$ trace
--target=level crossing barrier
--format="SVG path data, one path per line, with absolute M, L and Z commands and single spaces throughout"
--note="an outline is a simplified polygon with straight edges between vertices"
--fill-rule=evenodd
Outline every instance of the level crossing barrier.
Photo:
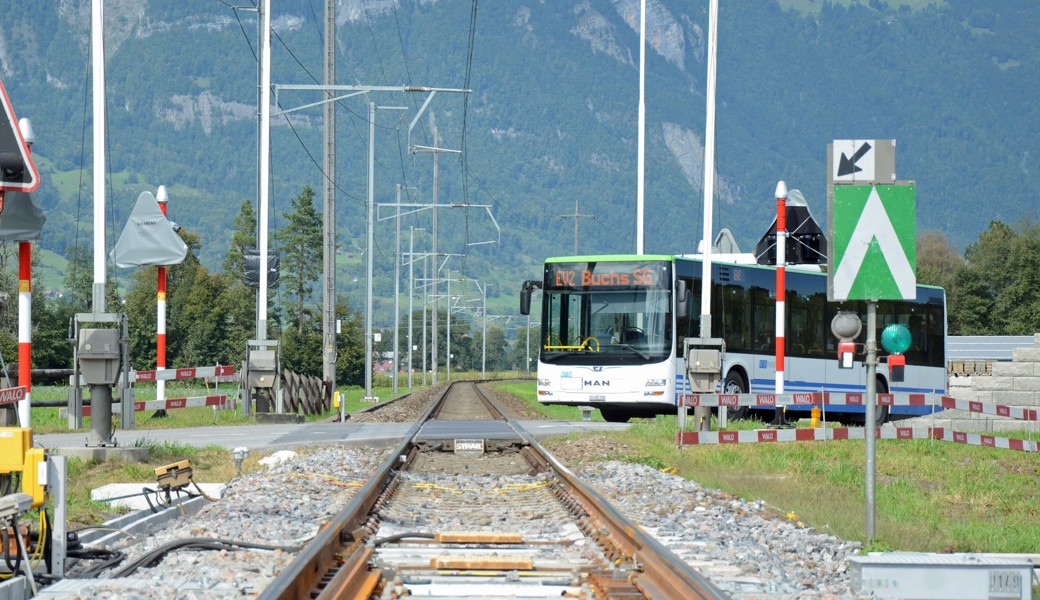
M 676 441 L 678 446 L 744 443 L 764 443 L 794 441 L 818 441 L 852 439 L 865 439 L 866 428 L 824 428 L 677 432 Z M 679 397 L 679 407 L 761 407 L 818 405 L 824 408 L 829 405 L 863 405 L 866 400 L 866 393 L 849 393 L 810 392 L 785 394 L 687 394 Z M 943 409 L 952 409 L 1031 422 L 1040 421 L 1040 410 L 1036 407 L 1003 405 L 963 400 L 940 394 L 900 393 L 878 393 L 878 406 L 930 406 Z M 877 439 L 927 439 L 1029 452 L 1040 452 L 1037 441 L 963 432 L 943 427 L 898 427 L 886 426 L 875 429 Z
M 217 365 L 212 367 L 199 367 L 135 371 L 131 371 L 129 377 L 132 383 L 142 383 L 160 381 L 199 379 L 205 379 L 210 382 L 223 383 L 238 381 L 239 377 L 233 365 Z M 237 394 L 230 398 L 225 394 L 174 398 L 151 401 L 134 401 L 135 412 L 209 406 L 218 409 L 235 409 Z M 91 406 L 83 406 L 83 416 L 90 416 Z M 114 402 L 112 410 L 117 412 L 121 406 L 121 402 Z

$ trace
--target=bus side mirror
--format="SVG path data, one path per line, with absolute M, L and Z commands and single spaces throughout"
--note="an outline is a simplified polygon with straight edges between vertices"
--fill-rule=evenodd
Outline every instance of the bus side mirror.
M 677 314 L 682 315 L 687 315 L 689 310 L 689 304 L 690 294 L 685 280 L 680 279 L 676 281 L 676 294 L 677 300 L 676 304 L 677 310 Z
M 527 280 L 522 285 L 520 296 L 520 314 L 526 316 L 530 314 L 530 308 L 531 296 L 534 289 L 541 289 L 541 282 L 533 280 Z

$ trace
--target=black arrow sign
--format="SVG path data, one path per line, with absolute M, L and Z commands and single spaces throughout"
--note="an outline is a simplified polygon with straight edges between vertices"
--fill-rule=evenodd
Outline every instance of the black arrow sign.
M 870 143 L 864 142 L 863 144 L 850 159 L 842 152 L 837 173 L 838 177 L 849 175 L 862 171 L 862 168 L 857 166 L 856 162 L 864 156 L 871 148 Z

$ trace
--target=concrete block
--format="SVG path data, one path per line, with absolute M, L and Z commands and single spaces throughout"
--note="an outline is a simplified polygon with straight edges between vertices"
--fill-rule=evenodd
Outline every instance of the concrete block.
M 1029 377 L 1014 377 L 1012 391 L 1040 391 L 1040 377 L 1031 376 Z
M 976 392 L 985 391 L 1010 391 L 1014 389 L 1013 384 L 1014 378 L 989 376 L 987 377 L 976 377 L 973 382 L 973 387 Z
M 1037 370 L 1040 364 L 1028 362 L 1008 362 L 997 362 L 993 364 L 993 369 L 992 376 L 996 377 L 1001 376 L 1032 376 L 1040 374 Z
M 1040 362 L 1040 347 L 1034 346 L 1035 347 L 1014 348 L 1012 352 L 1012 360 L 1016 362 Z
M 69 447 L 49 448 L 48 452 L 59 455 L 78 458 L 86 462 L 122 461 L 127 462 L 146 462 L 149 458 L 150 452 L 148 447 Z
M 974 398 L 970 399 L 973 401 L 988 403 L 993 403 L 993 391 L 985 391 L 973 390 Z
M 154 481 L 147 483 L 113 483 L 91 490 L 91 500 L 107 502 L 109 506 L 139 510 L 149 509 L 151 506 L 159 503 L 158 497 L 153 493 L 149 496 L 153 504 L 149 504 L 143 492 L 144 489 L 154 490 L 158 488 Z M 198 483 L 198 487 L 207 495 L 213 498 L 222 498 L 226 483 Z M 187 493 L 198 494 L 198 490 L 193 487 L 188 487 Z M 180 493 L 173 493 L 175 497 L 181 495 Z
M 992 393 L 991 403 L 996 404 L 1012 406 L 1036 406 L 1040 397 L 1040 393 L 1032 391 L 996 391 Z

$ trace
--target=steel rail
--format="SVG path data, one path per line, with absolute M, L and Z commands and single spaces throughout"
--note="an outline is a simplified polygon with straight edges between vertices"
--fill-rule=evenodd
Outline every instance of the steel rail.
M 281 573 L 256 597 L 260 600 L 295 600 L 299 598 L 367 598 L 378 587 L 382 571 L 369 567 L 374 551 L 364 543 L 371 532 L 364 529 L 373 508 L 384 494 L 396 472 L 410 462 L 418 452 L 414 440 L 427 420 L 437 413 L 455 385 L 457 381 L 446 387 L 433 404 L 405 435 L 403 440 L 345 508 L 330 521 L 285 570 Z M 565 491 L 573 496 L 584 511 L 606 530 L 606 541 L 632 566 L 627 575 L 628 582 L 649 599 L 726 600 L 728 596 L 637 525 L 631 523 L 597 491 L 580 480 L 576 475 L 549 453 L 518 422 L 504 418 L 528 444 L 529 460 L 555 472 Z M 475 386 L 479 397 L 502 414 L 496 403 Z
M 313 598 L 312 593 L 330 586 L 329 573 L 334 574 L 335 584 L 341 585 L 344 578 L 342 565 L 364 565 L 364 551 L 358 531 L 367 519 L 370 511 L 388 485 L 396 470 L 415 453 L 413 441 L 423 425 L 446 398 L 452 386 L 447 386 L 431 406 L 404 436 L 402 441 L 348 504 L 315 537 L 279 575 L 257 596 L 258 600 L 297 600 L 303 598 Z M 317 598 L 333 597 L 320 592 Z
M 531 450 L 537 453 L 567 486 L 569 492 L 577 498 L 585 510 L 592 514 L 609 529 L 609 538 L 625 556 L 639 563 L 631 576 L 632 583 L 650 598 L 661 599 L 682 598 L 688 600 L 724 600 L 730 597 L 637 525 L 633 524 L 596 490 L 583 482 L 568 468 L 551 455 L 521 425 L 515 424 L 519 431 L 529 439 Z

